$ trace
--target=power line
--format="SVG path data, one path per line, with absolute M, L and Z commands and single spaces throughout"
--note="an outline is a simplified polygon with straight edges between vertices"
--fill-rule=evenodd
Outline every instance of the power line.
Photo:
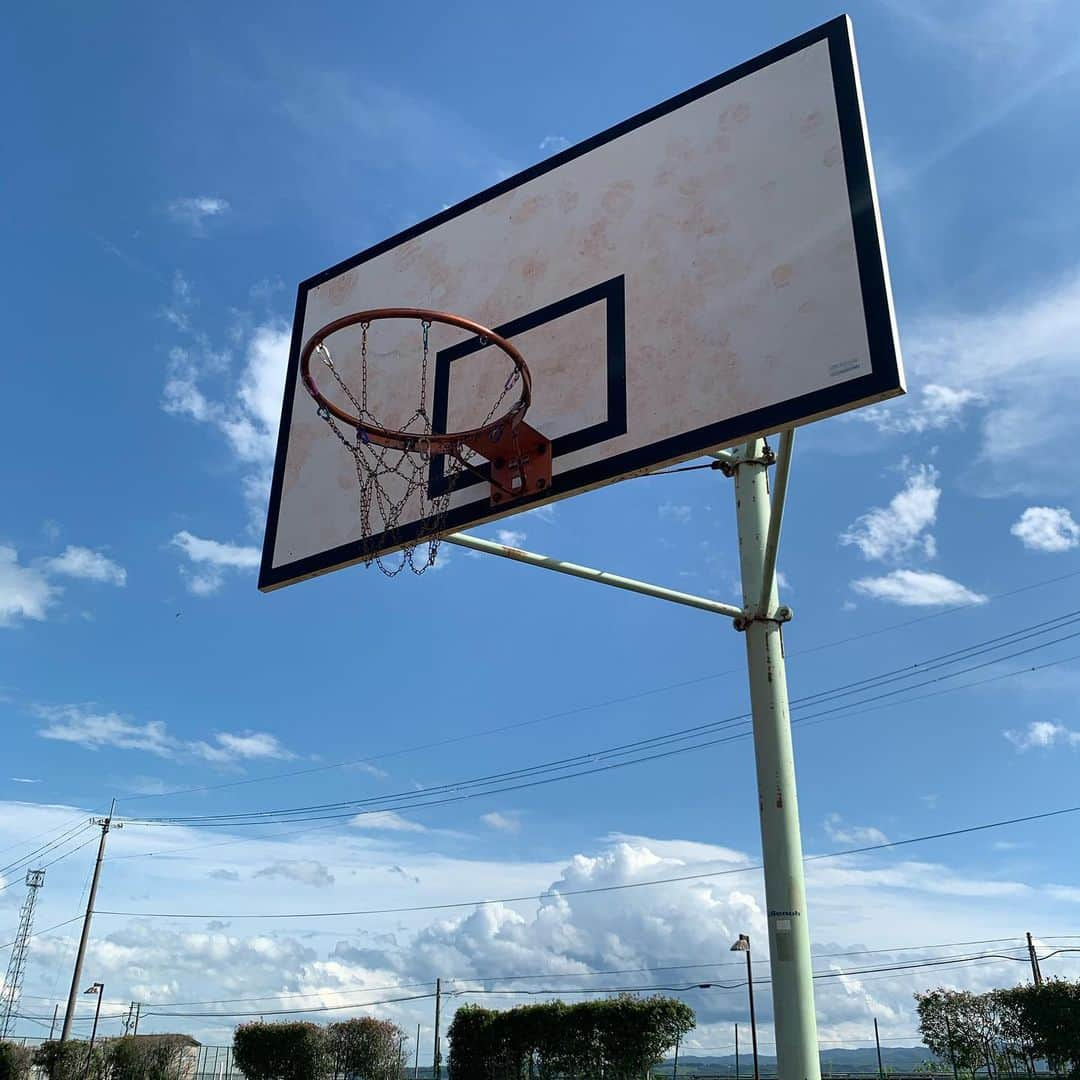
M 118 796 L 118 801 L 134 801 L 224 789 L 285 779 L 364 764 L 502 733 L 556 719 L 561 719 L 714 680 L 739 670 L 732 668 L 619 697 L 562 710 L 526 720 L 374 755 L 321 765 L 212 784 L 180 788 L 164 792 L 131 792 Z M 987 596 L 984 600 L 958 605 L 794 652 L 791 656 L 803 656 L 838 647 L 956 613 L 997 600 L 1004 599 L 1080 576 L 1080 571 L 1074 571 Z
M 558 890 L 537 894 L 426 905 L 417 905 L 388 908 L 329 912 L 253 913 L 208 913 L 113 911 L 104 910 L 95 912 L 100 915 L 130 917 L 193 919 L 275 919 L 348 917 L 446 910 L 506 903 L 527 902 L 571 896 L 601 894 L 674 883 L 702 880 L 761 870 L 761 864 L 750 864 L 741 867 L 626 883 L 570 890 Z M 848 849 L 806 857 L 806 862 L 818 861 L 896 848 L 939 839 L 949 838 L 1012 825 L 1047 819 L 1080 812 L 1080 805 L 987 823 L 953 829 L 917 837 Z
M 746 985 L 745 979 L 729 983 L 699 982 L 682 985 L 665 985 L 651 984 L 627 986 L 538 988 L 515 990 L 461 988 L 443 992 L 450 997 L 503 996 L 545 996 L 632 993 L 688 993 L 700 990 L 743 991 Z M 147 1010 L 142 1015 L 179 1018 L 241 1018 L 251 1016 L 299 1015 L 366 1008 L 381 1005 L 432 999 L 436 995 L 427 993 L 380 1000 L 273 1010 L 189 1012 Z M 890 965 L 852 969 L 838 969 L 815 972 L 813 977 L 820 980 L 866 974 L 888 973 L 894 978 L 900 973 L 946 966 L 959 966 L 994 959 L 1016 960 L 1023 963 L 1025 958 L 983 953 L 935 959 L 899 965 Z M 755 984 L 769 985 L 771 978 L 763 977 L 754 979 Z
M 51 835 L 54 831 L 65 832 L 70 828 L 72 823 L 61 827 L 58 831 L 51 828 L 38 833 L 0 849 L 0 853 L 9 851 L 17 847 L 21 847 L 23 843 L 30 842 L 45 836 Z M 77 819 L 73 819 L 73 824 L 85 824 L 85 819 L 81 816 Z
M 36 869 L 44 870 L 67 858 L 86 847 L 96 842 L 96 838 L 92 838 L 64 852 L 55 858 L 43 864 L 38 865 Z M 11 881 L 0 887 L 0 892 L 19 882 Z
M 11 872 L 16 872 L 45 855 L 73 839 L 90 827 L 88 822 L 84 820 L 75 827 L 67 830 L 60 836 L 10 863 L 4 867 L 0 867 L 0 875 L 5 875 Z M 9 887 L 5 885 L 0 888 Z
M 706 963 L 694 963 L 560 973 L 544 972 L 528 974 L 498 975 L 477 975 L 454 977 L 443 981 L 460 982 L 504 982 L 537 979 L 588 978 L 602 976 L 726 968 L 733 967 L 744 968 L 743 960 Z M 146 1007 L 167 1009 L 208 1005 L 240 1003 L 345 994 L 369 993 L 412 988 L 429 985 L 429 979 L 413 983 L 401 983 L 377 987 L 355 985 L 332 990 L 322 990 L 303 992 L 284 992 L 236 998 L 180 1002 L 145 1002 Z M 1007 938 L 858 950 L 813 954 L 814 960 L 951 948 L 970 945 L 999 944 L 1023 940 L 1015 935 Z
M 532 786 L 668 756 L 713 745 L 727 739 L 711 741 L 596 768 L 584 768 L 566 775 L 533 782 L 491 787 L 501 782 L 527 779 L 599 761 L 626 756 L 649 747 L 666 746 L 748 721 L 748 714 L 742 714 L 619 745 L 534 765 L 426 788 L 419 792 L 400 792 L 341 802 L 211 815 L 175 816 L 137 820 L 146 825 L 185 825 L 191 827 L 248 827 L 254 825 L 343 819 L 365 813 L 377 813 L 387 809 L 386 804 L 401 800 L 392 809 L 419 809 Z M 1019 638 L 1050 632 L 1080 622 L 1080 611 L 928 660 L 920 664 L 862 680 L 861 691 L 877 688 L 866 684 L 884 685 L 933 671 L 960 661 L 995 652 Z M 1080 629 L 1044 642 L 909 685 L 826 709 L 794 722 L 818 718 L 858 708 L 1040 650 L 1080 636 Z M 793 700 L 792 706 L 820 705 L 857 692 L 857 683 Z M 454 792 L 441 800 L 433 796 Z M 472 790 L 487 787 L 489 792 Z

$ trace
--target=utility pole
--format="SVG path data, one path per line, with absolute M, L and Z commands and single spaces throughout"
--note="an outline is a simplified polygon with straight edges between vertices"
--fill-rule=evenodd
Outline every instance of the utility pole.
M 112 825 L 112 819 L 115 812 L 115 799 L 113 799 L 108 817 L 101 819 L 92 819 L 92 824 L 99 826 L 102 831 L 82 928 L 60 1040 L 64 1042 L 70 1037 L 71 1029 L 74 1018 L 86 949 L 88 943 L 93 913 L 105 851 L 106 839 Z
M 138 1028 L 141 1010 L 141 1002 L 135 1002 L 135 1011 L 134 1024 L 132 1034 L 134 1036 L 138 1034 Z
M 421 1026 L 418 1022 L 417 1027 L 417 1031 L 414 1064 L 414 1071 L 413 1076 L 414 1080 L 418 1080 L 419 1072 L 418 1073 L 419 1065 L 420 1044 L 421 1030 Z
M 50 1027 L 49 1041 L 53 1041 L 56 1023 L 58 1016 L 59 1003 L 54 1005 L 54 1011 Z
M 1033 980 L 1035 987 L 1041 987 L 1043 983 L 1039 961 L 1031 932 L 1027 932 L 1026 937 L 1030 960 L 1032 969 Z
M 874 1021 L 875 1041 L 877 1054 L 878 1070 L 879 1080 L 884 1080 L 884 1074 L 880 1041 L 878 1022 L 875 1016 Z
M 679 1051 L 681 1039 L 681 1035 L 677 1035 L 675 1046 L 672 1080 L 677 1080 L 678 1072 L 678 1063 Z
M 436 979 L 434 1038 L 433 1061 L 433 1075 L 436 1080 L 440 1080 L 441 1076 L 440 1020 L 441 1004 L 441 979 Z
M 734 623 L 745 634 L 749 676 L 761 829 L 778 1074 L 783 1080 L 821 1080 L 802 851 L 782 633 L 782 624 L 791 617 L 790 609 L 779 605 L 775 569 L 794 435 L 793 429 L 781 433 L 774 502 L 770 502 L 768 468 L 774 458 L 763 438 L 753 439 L 722 458 L 722 471 L 734 477 L 744 613 Z
M 32 935 L 33 918 L 39 889 L 43 886 L 45 874 L 43 869 L 27 871 L 25 877 L 27 893 L 20 911 L 19 923 L 0 998 L 0 1040 L 6 1039 L 14 1028 L 19 1006 L 27 956 Z
M 738 1023 L 735 1023 L 735 1076 L 736 1080 L 740 1080 L 739 1038 L 739 1027 Z

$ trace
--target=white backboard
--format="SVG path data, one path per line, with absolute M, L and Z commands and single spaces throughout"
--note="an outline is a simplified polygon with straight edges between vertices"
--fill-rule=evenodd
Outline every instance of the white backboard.
M 264 591 L 363 560 L 421 534 L 423 520 L 399 527 L 392 544 L 361 541 L 354 460 L 327 428 L 298 378 L 299 349 L 318 328 L 350 312 L 383 307 L 432 308 L 455 313 L 495 329 L 520 348 L 533 375 L 534 401 L 526 420 L 553 441 L 553 477 L 547 492 L 493 508 L 487 485 L 477 479 L 454 491 L 445 524 L 449 531 L 465 528 L 759 435 L 898 395 L 904 387 L 850 24 L 843 16 L 557 155 L 301 284 L 298 298 L 259 586 Z M 476 416 L 485 379 L 468 366 L 477 341 L 456 330 L 433 341 L 435 375 L 427 403 L 437 421 Z M 358 352 L 355 338 L 333 348 L 338 365 Z M 432 471 L 432 492 L 443 477 Z

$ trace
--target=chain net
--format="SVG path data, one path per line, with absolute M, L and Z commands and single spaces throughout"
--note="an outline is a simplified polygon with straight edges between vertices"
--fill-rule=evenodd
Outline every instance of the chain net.
M 399 547 L 399 552 L 390 556 L 373 553 L 363 560 L 368 567 L 373 561 L 384 575 L 394 578 L 407 567 L 419 576 L 435 563 L 457 479 L 465 472 L 476 473 L 483 458 L 460 442 L 452 452 L 433 455 L 422 441 L 408 451 L 376 444 L 359 428 L 346 435 L 340 422 L 321 405 L 317 411 L 354 461 L 359 488 L 359 511 L 361 535 L 366 545 L 378 534 L 381 547 Z M 315 350 L 361 421 L 369 426 L 396 430 L 419 437 L 445 433 L 435 432 L 428 406 L 431 321 L 421 320 L 420 374 L 414 412 L 403 422 L 385 422 L 368 405 L 369 322 L 360 323 L 361 334 L 359 394 L 349 387 L 338 370 L 326 342 L 319 343 Z M 478 428 L 489 424 L 522 376 L 516 366 Z M 438 495 L 431 494 L 432 461 L 441 456 L 443 482 Z M 412 524 L 416 515 L 403 516 L 411 506 L 417 509 L 421 528 L 419 535 L 404 539 L 403 526 Z

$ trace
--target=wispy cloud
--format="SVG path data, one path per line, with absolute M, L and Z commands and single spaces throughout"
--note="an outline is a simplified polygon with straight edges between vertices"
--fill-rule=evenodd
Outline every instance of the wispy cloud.
M 852 587 L 863 595 L 892 602 L 904 606 L 927 607 L 978 604 L 986 602 L 986 597 L 949 578 L 937 573 L 911 570 L 896 570 L 887 575 L 857 579 L 852 582 Z
M 422 824 L 403 817 L 394 811 L 380 811 L 372 813 L 356 815 L 350 822 L 354 827 L 365 830 L 399 832 L 420 833 L 429 831 Z
M 176 224 L 186 227 L 194 235 L 203 237 L 206 233 L 206 223 L 213 218 L 220 217 L 229 211 L 231 205 L 224 198 L 203 195 L 177 198 L 168 203 L 167 211 L 169 218 Z
M 888 843 L 888 836 L 881 830 L 872 826 L 862 826 L 845 823 L 839 813 L 832 813 L 827 816 L 824 826 L 826 834 L 832 842 L 845 845 L 854 845 Z
M 914 381 L 924 380 L 968 396 L 967 407 L 978 411 L 979 429 L 978 450 L 968 482 L 988 494 L 1055 492 L 1073 491 L 1080 473 L 1075 462 L 1057 451 L 1071 440 L 1080 405 L 1080 273 L 1080 268 L 1023 299 L 983 311 L 950 313 L 924 319 L 914 324 L 905 336 L 905 360 Z M 1053 454 L 1059 466 L 1053 469 L 1017 469 L 1016 461 L 1042 459 Z
M 170 543 L 182 551 L 194 568 L 182 568 L 189 592 L 198 596 L 205 596 L 216 592 L 224 583 L 226 571 L 256 569 L 260 562 L 260 554 L 257 548 L 198 537 L 185 529 L 174 535 Z
M 521 826 L 520 820 L 516 814 L 493 811 L 480 816 L 483 822 L 496 831 L 513 834 L 520 832 Z
M 561 135 L 547 135 L 541 141 L 539 145 L 539 150 L 547 154 L 553 154 L 568 148 L 571 145 L 569 140 Z
M 845 414 L 846 419 L 872 424 L 884 433 L 915 434 L 941 430 L 961 424 L 970 406 L 984 403 L 984 396 L 971 389 L 950 387 L 930 382 L 923 384 L 918 390 L 897 401 L 890 402 L 887 406 L 874 406 Z
M 893 497 L 887 507 L 875 507 L 857 519 L 840 537 L 841 544 L 857 546 L 865 558 L 877 560 L 894 560 L 915 551 L 927 557 L 933 557 L 936 553 L 935 539 L 929 530 L 935 523 L 941 493 L 936 469 L 929 466 L 921 466 L 910 473 L 903 490 Z
M 1011 526 L 1010 533 L 1019 539 L 1026 549 L 1057 554 L 1080 546 L 1080 527 L 1066 508 L 1058 507 L 1032 506 L 1024 510 L 1020 518 Z
M 1080 747 L 1080 731 L 1070 729 L 1058 722 L 1044 721 L 1031 721 L 1026 728 L 1020 731 L 1006 730 L 1003 735 L 1019 750 L 1024 751 L 1036 748 L 1048 748 L 1056 746 Z
M 205 335 L 191 327 L 189 307 L 177 302 L 175 291 L 171 310 L 181 312 L 172 322 L 190 339 L 170 349 L 168 374 L 163 391 L 162 408 L 171 415 L 182 416 L 217 429 L 242 474 L 241 486 L 255 522 L 261 520 L 269 488 L 270 470 L 275 452 L 291 333 L 285 323 L 275 318 L 251 328 L 237 327 L 237 335 L 242 337 L 243 357 L 239 372 L 234 374 L 232 349 L 216 350 Z
M 527 533 L 521 530 L 507 529 L 499 529 L 496 534 L 498 543 L 511 547 L 520 548 L 527 538 Z
M 685 524 L 689 523 L 692 517 L 692 506 L 684 504 L 675 504 L 669 501 L 666 501 L 658 506 L 658 514 L 661 519 L 671 520 L 681 524 Z
M 35 784 L 43 782 L 36 778 L 16 777 L 10 777 L 9 779 L 11 782 L 23 784 Z
M 125 568 L 101 553 L 84 547 L 68 545 L 60 555 L 45 560 L 44 567 L 50 573 L 87 581 L 111 584 L 122 587 L 126 585 L 127 575 Z
M 336 879 L 324 864 L 315 860 L 279 860 L 255 872 L 252 877 L 280 878 L 319 888 L 331 887 Z
M 164 758 L 177 759 L 194 757 L 214 764 L 229 765 L 260 759 L 289 759 L 294 756 L 272 734 L 261 732 L 217 732 L 208 740 L 183 740 L 170 734 L 166 724 L 160 721 L 141 722 L 114 712 L 102 711 L 91 705 L 37 705 L 33 711 L 45 724 L 37 730 L 40 737 L 51 740 L 72 743 L 94 752 L 105 748 L 142 751 Z
M 38 568 L 20 564 L 17 550 L 12 546 L 0 544 L 0 627 L 14 627 L 24 620 L 44 621 L 51 606 L 57 601 L 60 590 L 48 582 L 44 573 Z

